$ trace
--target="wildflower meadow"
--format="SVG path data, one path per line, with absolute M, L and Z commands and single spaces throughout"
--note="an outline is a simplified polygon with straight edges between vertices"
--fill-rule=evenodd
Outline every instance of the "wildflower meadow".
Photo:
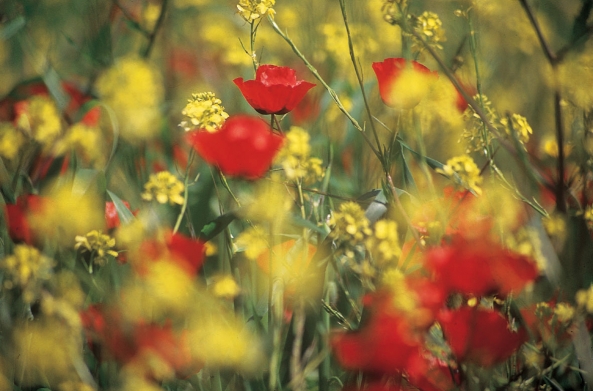
M 548 391 L 593 390 L 593 0 L 3 0 L 0 9 L 0 391 L 486 391 L 519 390 Z

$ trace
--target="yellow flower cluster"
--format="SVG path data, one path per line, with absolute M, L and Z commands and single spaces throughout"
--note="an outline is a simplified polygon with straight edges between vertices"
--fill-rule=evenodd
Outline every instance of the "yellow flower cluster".
M 400 311 L 410 313 L 414 311 L 417 307 L 417 298 L 407 287 L 405 275 L 401 270 L 392 268 L 386 271 L 382 278 L 382 282 L 389 288 L 393 295 L 393 306 Z
M 239 0 L 239 4 L 237 6 L 239 13 L 247 22 L 251 23 L 256 20 L 265 17 L 267 14 L 272 16 L 276 13 L 272 7 L 275 5 L 275 0 Z
M 244 248 L 244 253 L 247 258 L 251 260 L 255 260 L 263 253 L 269 249 L 268 236 L 262 227 L 257 225 L 249 228 L 239 235 L 236 241 L 236 245 L 239 247 Z
M 76 123 L 70 127 L 65 137 L 60 140 L 56 147 L 56 154 L 62 154 L 68 150 L 76 150 L 87 161 L 91 162 L 100 160 L 103 152 L 103 146 L 102 142 L 103 138 L 100 129 L 97 127 L 90 127 L 82 123 Z
M 16 118 L 16 126 L 42 145 L 46 149 L 50 148 L 54 142 L 60 135 L 62 131 L 62 126 L 60 114 L 54 102 L 49 97 L 43 96 L 35 96 L 26 101 L 26 110 Z
M 323 178 L 324 172 L 321 166 L 322 162 L 320 158 L 310 157 L 311 148 L 309 143 L 310 137 L 306 131 L 299 127 L 293 127 L 286 134 L 286 140 L 283 147 L 276 157 L 276 161 L 283 167 L 284 173 L 289 180 L 301 180 L 305 183 L 315 183 Z
M 141 59 L 132 57 L 119 60 L 99 77 L 96 84 L 97 91 L 102 100 L 115 111 L 121 136 L 130 142 L 135 142 L 152 138 L 159 130 L 160 117 L 159 108 L 163 95 L 163 87 L 160 75 L 151 65 Z
M 361 243 L 372 235 L 372 231 L 370 228 L 370 223 L 361 207 L 356 202 L 346 202 L 341 204 L 338 211 L 333 213 L 332 217 L 330 218 L 329 225 L 334 227 L 330 233 L 330 237 L 335 240 L 339 240 L 346 243 L 353 245 Z
M 0 269 L 4 271 L 4 289 L 11 289 L 16 287 L 22 289 L 23 300 L 28 303 L 32 302 L 37 298 L 42 281 L 50 278 L 53 265 L 53 261 L 49 258 L 41 254 L 36 248 L 25 245 L 17 245 L 14 249 L 13 254 L 6 257 L 0 261 Z
M 558 321 L 562 323 L 569 323 L 574 317 L 576 313 L 574 307 L 567 303 L 558 303 L 554 309 L 554 313 Z
M 386 264 L 397 262 L 401 254 L 401 249 L 399 243 L 397 228 L 397 223 L 392 220 L 380 220 L 375 223 L 372 235 L 365 242 L 366 247 L 373 255 L 375 264 L 379 266 L 388 265 Z
M 585 209 L 584 214 L 584 218 L 589 229 L 593 230 L 593 206 L 589 206 Z
M 201 128 L 211 132 L 218 130 L 229 116 L 224 110 L 225 110 L 220 99 L 216 98 L 215 94 L 211 92 L 200 93 L 192 94 L 192 98 L 188 100 L 188 103 L 181 113 L 189 119 L 184 121 L 179 124 L 186 132 L 196 128 Z
M 442 42 L 446 41 L 445 31 L 442 27 L 442 22 L 436 13 L 425 11 L 423 14 L 416 18 L 414 28 L 419 35 L 432 47 L 438 49 L 442 49 L 441 41 Z M 415 52 L 421 52 L 424 48 L 423 43 L 414 37 L 412 48 Z
M 500 121 L 508 135 L 511 136 L 513 131 L 516 134 L 519 141 L 524 144 L 529 141 L 530 136 L 533 132 L 525 117 L 518 114 L 512 114 L 511 119 L 510 125 L 507 118 L 504 118 Z
M 478 195 L 482 193 L 482 192 L 479 186 L 482 182 L 482 178 L 480 174 L 480 170 L 472 158 L 467 155 L 462 155 L 449 159 L 442 169 L 437 169 L 436 171 L 450 178 L 455 178 L 456 174 L 459 178 L 463 186 L 473 191 Z
M 576 295 L 575 298 L 578 307 L 584 309 L 587 313 L 593 314 L 593 284 L 586 290 L 579 290 Z
M 19 151 L 25 143 L 25 139 L 22 133 L 18 130 L 10 123 L 6 122 L 2 122 L 0 125 L 0 156 L 6 159 L 11 160 L 17 156 Z
M 211 290 L 214 296 L 225 299 L 232 299 L 237 296 L 238 296 L 241 290 L 239 286 L 232 276 L 228 275 L 219 275 L 212 278 Z
M 92 230 L 84 236 L 77 235 L 75 239 L 76 243 L 74 247 L 77 250 L 82 249 L 81 252 L 91 252 L 92 262 L 100 266 L 105 265 L 107 261 L 107 256 L 117 257 L 118 253 L 112 249 L 116 243 L 115 239 L 101 232 L 102 231 Z
M 462 138 L 467 144 L 466 153 L 475 152 L 483 152 L 491 143 L 494 138 L 493 134 L 485 129 L 483 121 L 481 119 L 471 106 L 468 106 L 463 115 L 467 125 L 466 129 L 462 132 Z M 493 108 L 492 103 L 487 96 L 478 94 L 473 97 L 476 102 L 481 103 L 489 123 L 493 124 L 495 127 L 499 122 L 499 116 L 496 110 Z
M 148 182 L 144 186 L 145 189 L 141 196 L 144 200 L 149 201 L 156 199 L 157 202 L 164 204 L 168 202 L 172 205 L 177 204 L 181 205 L 184 201 L 183 193 L 185 188 L 184 184 L 175 177 L 174 175 L 167 171 L 162 171 L 155 174 L 151 174 Z

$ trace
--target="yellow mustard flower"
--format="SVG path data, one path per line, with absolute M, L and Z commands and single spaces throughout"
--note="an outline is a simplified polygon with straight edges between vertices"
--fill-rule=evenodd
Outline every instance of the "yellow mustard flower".
M 6 122 L 2 122 L 0 125 L 0 156 L 9 160 L 14 159 L 18 154 L 20 150 L 25 143 L 25 138 L 21 132 L 17 129 L 10 123 Z
M 463 155 L 449 159 L 442 169 L 440 168 L 436 170 L 438 172 L 452 179 L 456 175 L 458 175 L 463 185 L 472 190 L 477 194 L 481 194 L 482 190 L 479 186 L 482 182 L 482 178 L 480 174 L 480 170 L 472 158 L 467 155 Z
M 101 266 L 107 263 L 108 255 L 116 258 L 119 254 L 113 250 L 116 242 L 114 238 L 102 233 L 101 231 L 93 230 L 88 233 L 84 236 L 76 236 L 75 240 L 76 242 L 74 248 L 83 252 L 91 253 L 93 263 Z
M 188 100 L 188 103 L 181 113 L 188 118 L 179 124 L 186 132 L 196 128 L 200 128 L 212 132 L 218 130 L 229 116 L 224 110 L 225 110 L 220 99 L 216 98 L 215 94 L 210 92 L 192 94 L 192 98 Z
M 7 256 L 0 261 L 0 269 L 4 271 L 4 289 L 18 288 L 22 290 L 23 298 L 25 302 L 30 303 L 36 299 L 43 281 L 50 279 L 53 265 L 53 261 L 39 252 L 36 248 L 26 245 L 17 245 L 14 249 L 13 254 Z
M 361 207 L 356 202 L 346 202 L 341 204 L 338 211 L 333 213 L 329 223 L 333 228 L 330 234 L 331 238 L 354 245 L 362 242 L 372 234 L 372 230 L 370 228 L 370 223 Z
M 275 0 L 239 0 L 239 4 L 237 6 L 238 11 L 242 18 L 251 23 L 268 15 L 274 15 L 275 13 L 273 7 L 275 4 Z
M 62 131 L 62 126 L 61 117 L 58 109 L 53 100 L 46 96 L 35 96 L 22 103 L 23 110 L 18 114 L 15 120 L 17 127 L 21 129 L 42 145 L 45 149 L 49 149 L 60 135 Z
M 151 174 L 148 182 L 144 186 L 145 189 L 141 196 L 144 200 L 149 201 L 156 199 L 156 201 L 162 204 L 169 203 L 172 205 L 177 204 L 181 205 L 184 201 L 183 193 L 185 188 L 184 184 L 168 171 L 162 171 L 155 174 Z

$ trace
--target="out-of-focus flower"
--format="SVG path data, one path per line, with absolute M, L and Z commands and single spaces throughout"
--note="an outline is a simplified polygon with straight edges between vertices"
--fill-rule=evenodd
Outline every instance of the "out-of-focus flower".
M 511 117 L 511 122 L 509 122 L 507 118 L 502 118 L 501 123 L 504 127 L 507 134 L 512 137 L 512 133 L 515 133 L 518 141 L 524 144 L 528 142 L 531 134 L 534 132 L 528 123 L 526 118 L 518 114 L 513 114 Z
M 117 209 L 114 202 L 106 202 L 105 208 L 105 212 L 106 228 L 108 231 L 113 229 L 119 227 L 121 223 Z M 128 201 L 123 201 L 123 203 L 129 210 L 130 206 Z
M 107 255 L 117 258 L 118 254 L 117 252 L 113 250 L 115 243 L 115 239 L 102 233 L 101 231 L 94 230 L 83 236 L 76 236 L 75 240 L 76 242 L 74 249 L 90 253 L 92 262 L 100 266 L 105 265 L 108 259 Z
M 239 286 L 232 276 L 228 275 L 219 275 L 212 278 L 210 288 L 214 296 L 226 299 L 232 299 L 239 295 L 241 291 Z
M 445 337 L 457 359 L 462 362 L 471 362 L 484 367 L 489 367 L 507 360 L 527 339 L 527 333 L 524 329 L 520 329 L 516 332 L 510 330 L 508 321 L 498 312 L 477 307 L 464 307 L 459 309 L 443 312 L 438 318 Z
M 283 147 L 278 154 L 275 160 L 284 168 L 284 173 L 289 180 L 297 180 L 301 179 L 306 184 L 317 182 L 322 179 L 324 172 L 321 166 L 321 159 L 310 157 L 310 146 L 309 142 L 310 136 L 306 131 L 298 127 L 292 127 L 286 134 L 286 141 Z
M 21 289 L 24 301 L 28 303 L 32 302 L 37 298 L 42 283 L 50 278 L 52 273 L 53 261 L 39 252 L 36 248 L 25 245 L 17 245 L 14 249 L 13 254 L 7 256 L 0 261 L 0 268 L 4 273 L 4 279 L 3 288 L 10 289 L 16 288 Z
M 8 160 L 14 159 L 18 154 L 20 150 L 25 143 L 25 138 L 21 132 L 17 129 L 10 123 L 6 122 L 0 122 L 0 156 Z
M 242 232 L 237 238 L 235 244 L 244 249 L 244 253 L 247 258 L 251 260 L 257 260 L 263 252 L 268 251 L 270 246 L 268 242 L 268 235 L 261 226 L 257 225 L 249 228 Z
M 451 244 L 433 248 L 427 252 L 425 265 L 427 269 L 435 273 L 436 282 L 451 293 L 455 292 L 473 296 L 484 296 L 492 294 L 497 294 L 504 297 L 513 292 L 517 293 L 538 277 L 539 273 L 535 262 L 526 257 L 503 248 L 499 244 L 484 238 L 478 238 L 468 239 L 460 237 L 455 237 Z
M 420 16 L 415 19 L 414 28 L 417 32 L 427 44 L 436 49 L 442 49 L 442 42 L 446 41 L 445 32 L 442 26 L 442 22 L 436 13 L 425 11 Z M 412 50 L 419 52 L 424 51 L 424 44 L 417 38 L 413 35 L 413 41 Z
M 229 116 L 224 110 L 225 110 L 220 99 L 216 98 L 214 93 L 210 92 L 192 94 L 192 98 L 188 100 L 188 103 L 181 113 L 188 118 L 179 124 L 186 132 L 197 128 L 206 130 L 212 132 L 218 130 Z
M 587 313 L 593 314 L 593 284 L 588 289 L 584 290 L 579 290 L 575 296 L 575 300 L 578 307 L 584 309 Z
M 85 161 L 90 162 L 103 163 L 105 160 L 105 146 L 103 142 L 103 135 L 99 127 L 93 126 L 89 126 L 82 122 L 80 122 L 71 126 L 63 137 L 56 143 L 55 152 L 56 155 L 61 155 L 65 153 L 69 150 L 75 150 Z
M 18 102 L 15 106 L 15 111 L 16 115 L 15 122 L 16 126 L 42 145 L 44 149 L 49 150 L 62 132 L 62 126 L 60 114 L 53 100 L 46 96 L 36 96 L 24 101 Z
M 26 216 L 30 213 L 40 213 L 44 204 L 44 198 L 36 195 L 25 195 L 17 197 L 17 204 L 6 204 L 5 207 L 9 235 L 14 242 L 23 242 L 30 245 L 34 244 L 34 236 Z
M 242 18 L 246 20 L 247 22 L 252 23 L 256 20 L 265 17 L 267 14 L 272 16 L 276 13 L 272 7 L 275 5 L 275 0 L 239 0 L 239 4 L 237 6 L 238 11 Z
M 144 241 L 140 246 L 138 254 L 140 264 L 136 265 L 138 270 L 142 273 L 146 265 L 146 261 L 165 261 L 172 262 L 189 275 L 192 276 L 198 272 L 202 265 L 204 260 L 205 250 L 204 241 L 189 238 L 179 233 L 174 233 L 167 231 L 155 239 Z
M 271 65 L 262 65 L 257 68 L 255 80 L 244 81 L 243 78 L 237 78 L 232 81 L 238 86 L 248 103 L 260 114 L 286 114 L 295 108 L 309 90 L 315 86 L 315 84 L 300 80 L 297 81 L 295 69 Z
M 114 110 L 119 126 L 121 136 L 131 142 L 137 142 L 151 138 L 158 133 L 160 121 L 160 106 L 163 96 L 162 80 L 157 70 L 144 60 L 131 57 L 120 59 L 97 79 L 96 88 L 101 99 Z
M 441 170 L 439 167 L 436 171 L 454 180 L 456 174 L 461 181 L 461 184 L 479 195 L 483 192 L 479 186 L 482 181 L 481 173 L 479 168 L 471 157 L 467 155 L 462 155 L 449 159 Z
M 345 242 L 351 242 L 351 244 L 361 243 L 372 234 L 372 230 L 370 228 L 370 223 L 361 207 L 356 202 L 346 202 L 341 204 L 338 211 L 333 214 L 329 222 L 329 224 L 334 227 L 330 233 L 331 238 Z
M 408 62 L 403 58 L 388 58 L 381 62 L 374 62 L 372 66 L 378 80 L 380 94 L 384 103 L 389 106 L 399 110 L 406 109 L 410 109 L 416 106 L 422 99 L 428 95 L 434 83 L 438 79 L 438 74 L 429 70 L 427 67 L 415 61 Z
M 184 201 L 183 193 L 185 188 L 184 184 L 168 171 L 162 171 L 155 174 L 151 174 L 148 182 L 144 186 L 145 190 L 142 194 L 142 199 L 149 201 L 154 199 L 158 202 L 162 204 L 168 203 L 172 205 L 177 204 L 181 205 Z
M 272 132 L 267 123 L 258 118 L 246 116 L 234 116 L 227 120 L 219 131 L 212 133 L 205 131 L 196 131 L 188 133 L 188 140 L 206 162 L 218 166 L 224 175 L 244 177 L 248 179 L 257 179 L 264 175 L 269 168 L 283 141 L 283 137 Z
M 34 236 L 39 238 L 44 237 L 56 240 L 62 245 L 71 246 L 73 238 L 77 235 L 94 230 L 103 230 L 105 225 L 103 204 L 97 195 L 88 190 L 84 195 L 74 194 L 69 186 L 62 186 L 50 193 L 44 198 L 43 207 L 38 210 L 30 210 L 27 216 L 27 220 Z
M 365 245 L 366 247 L 373 255 L 374 262 L 378 265 L 383 266 L 396 263 L 401 254 L 401 247 L 400 249 L 397 227 L 397 223 L 392 220 L 383 219 L 376 222 L 373 228 L 373 234 L 366 240 Z

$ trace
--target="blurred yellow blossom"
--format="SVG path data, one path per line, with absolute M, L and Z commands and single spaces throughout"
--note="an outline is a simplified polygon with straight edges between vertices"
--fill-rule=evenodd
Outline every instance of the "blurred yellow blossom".
M 463 115 L 466 122 L 466 127 L 462 134 L 462 138 L 467 144 L 466 152 L 483 152 L 486 148 L 490 146 L 492 141 L 496 137 L 489 130 L 485 129 L 484 123 L 480 117 L 471 106 L 468 106 Z M 487 96 L 477 94 L 473 98 L 476 102 L 480 103 L 489 123 L 496 127 L 500 122 L 500 117 L 498 113 Z
M 36 248 L 25 245 L 16 245 L 12 255 L 7 256 L 0 261 L 0 268 L 4 273 L 4 279 L 3 288 L 8 289 L 17 288 L 21 289 L 24 301 L 30 303 L 36 299 L 43 282 L 50 279 L 52 273 L 53 261 L 39 252 Z
M 62 185 L 49 194 L 40 211 L 29 215 L 28 218 L 30 225 L 38 237 L 45 237 L 56 239 L 61 245 L 71 246 L 72 240 L 76 235 L 96 229 L 103 229 L 105 224 L 104 211 L 105 207 L 97 195 L 88 190 L 84 195 L 74 194 L 72 189 L 68 186 Z
M 292 195 L 287 187 L 282 183 L 278 174 L 272 174 L 271 180 L 265 181 L 259 181 L 256 185 L 254 192 L 245 203 L 247 205 L 244 209 L 244 217 L 259 222 L 267 222 L 273 225 L 274 230 L 279 228 L 284 221 L 288 212 L 293 204 Z
M 247 229 L 240 234 L 236 240 L 236 245 L 243 248 L 245 255 L 248 259 L 255 260 L 264 252 L 269 249 L 268 236 L 261 226 L 256 225 Z
M 471 157 L 467 155 L 463 155 L 449 159 L 443 167 L 436 170 L 438 172 L 452 179 L 457 175 L 464 187 L 466 187 L 479 195 L 482 193 L 480 186 L 482 179 L 479 168 Z
M 284 169 L 284 173 L 289 180 L 302 180 L 307 184 L 316 182 L 322 179 L 324 173 L 321 165 L 322 163 L 321 159 L 310 157 L 310 146 L 309 142 L 310 136 L 306 131 L 299 127 L 292 126 L 286 134 L 286 139 L 282 148 L 275 159 Z
M 206 130 L 212 132 L 218 130 L 229 116 L 224 110 L 225 110 L 220 99 L 216 98 L 214 93 L 210 92 L 192 94 L 192 98 L 188 100 L 188 103 L 181 113 L 188 118 L 179 124 L 186 132 L 197 128 Z
M 15 120 L 16 126 L 42 145 L 46 150 L 51 147 L 56 139 L 61 135 L 62 129 L 61 117 L 57 107 L 52 99 L 46 96 L 35 96 L 24 102 L 20 102 L 22 110 L 18 113 Z
M 334 227 L 333 228 L 329 235 L 333 239 L 354 244 L 360 243 L 369 237 L 372 233 L 369 220 L 366 218 L 365 213 L 357 203 L 353 202 L 345 202 L 340 205 L 339 211 L 334 212 L 329 221 L 329 225 Z
M 241 290 L 239 286 L 232 276 L 228 275 L 219 275 L 212 278 L 211 286 L 211 290 L 214 296 L 226 299 L 232 299 L 237 296 L 238 296 Z
M 438 49 L 442 49 L 441 41 L 442 42 L 446 41 L 445 32 L 442 26 L 442 22 L 436 13 L 425 11 L 420 16 L 415 19 L 414 28 L 426 43 L 432 47 Z M 419 52 L 423 51 L 424 45 L 415 36 L 414 38 L 412 48 L 413 51 Z
M 25 143 L 25 138 L 21 132 L 17 129 L 9 122 L 2 122 L 0 125 L 0 156 L 6 159 L 11 160 L 15 158 Z
M 418 299 L 407 286 L 404 273 L 400 269 L 391 268 L 386 271 L 382 277 L 382 282 L 389 288 L 393 295 L 392 303 L 396 309 L 403 312 L 410 313 L 418 307 L 417 303 Z
M 76 250 L 83 249 L 80 251 L 91 253 L 92 262 L 100 266 L 105 265 L 108 259 L 108 255 L 116 258 L 119 254 L 112 249 L 115 245 L 115 239 L 102 233 L 101 231 L 94 230 L 83 236 L 76 236 L 75 240 L 76 242 L 74 247 Z
M 575 300 L 578 307 L 584 309 L 587 313 L 593 314 L 593 284 L 588 289 L 584 290 L 579 290 L 576 294 Z
M 162 171 L 155 174 L 151 174 L 148 182 L 144 186 L 145 190 L 142 194 L 142 199 L 149 201 L 154 199 L 159 203 L 164 204 L 168 202 L 172 205 L 177 204 L 181 205 L 184 201 L 183 193 L 185 188 L 184 184 L 175 177 L 174 175 L 167 171 Z
M 514 114 L 511 116 L 511 120 L 510 124 L 507 118 L 502 118 L 501 123 L 504 127 L 507 134 L 512 136 L 511 132 L 515 132 L 519 141 L 524 144 L 528 142 L 531 134 L 533 133 L 531 126 L 527 122 L 526 118 L 518 114 Z
M 69 128 L 65 136 L 60 140 L 56 146 L 56 154 L 62 154 L 71 149 L 77 151 L 82 158 L 89 162 L 98 161 L 103 162 L 104 149 L 103 140 L 104 138 L 101 132 L 100 128 L 88 126 L 82 123 L 76 123 Z
M 593 206 L 589 205 L 585 210 L 583 215 L 586 223 L 589 228 L 593 230 Z
M 384 266 L 390 263 L 397 262 L 401 254 L 401 250 L 398 237 L 397 225 L 396 221 L 383 219 L 376 222 L 373 228 L 373 233 L 365 242 L 366 247 L 373 255 L 375 264 Z
M 566 303 L 558 303 L 554 309 L 554 313 L 556 316 L 559 322 L 564 323 L 566 323 L 571 322 L 575 315 L 575 310 L 570 304 Z
M 237 6 L 239 13 L 247 22 L 251 23 L 256 20 L 264 17 L 268 15 L 274 16 L 275 12 L 273 8 L 272 8 L 275 4 L 275 0 L 239 0 L 239 4 Z
M 135 142 L 152 138 L 158 132 L 161 118 L 159 108 L 163 98 L 163 87 L 161 77 L 157 70 L 146 61 L 135 57 L 129 57 L 118 60 L 114 65 L 98 77 L 96 87 L 99 97 L 115 112 L 117 119 L 121 136 L 131 142 Z

